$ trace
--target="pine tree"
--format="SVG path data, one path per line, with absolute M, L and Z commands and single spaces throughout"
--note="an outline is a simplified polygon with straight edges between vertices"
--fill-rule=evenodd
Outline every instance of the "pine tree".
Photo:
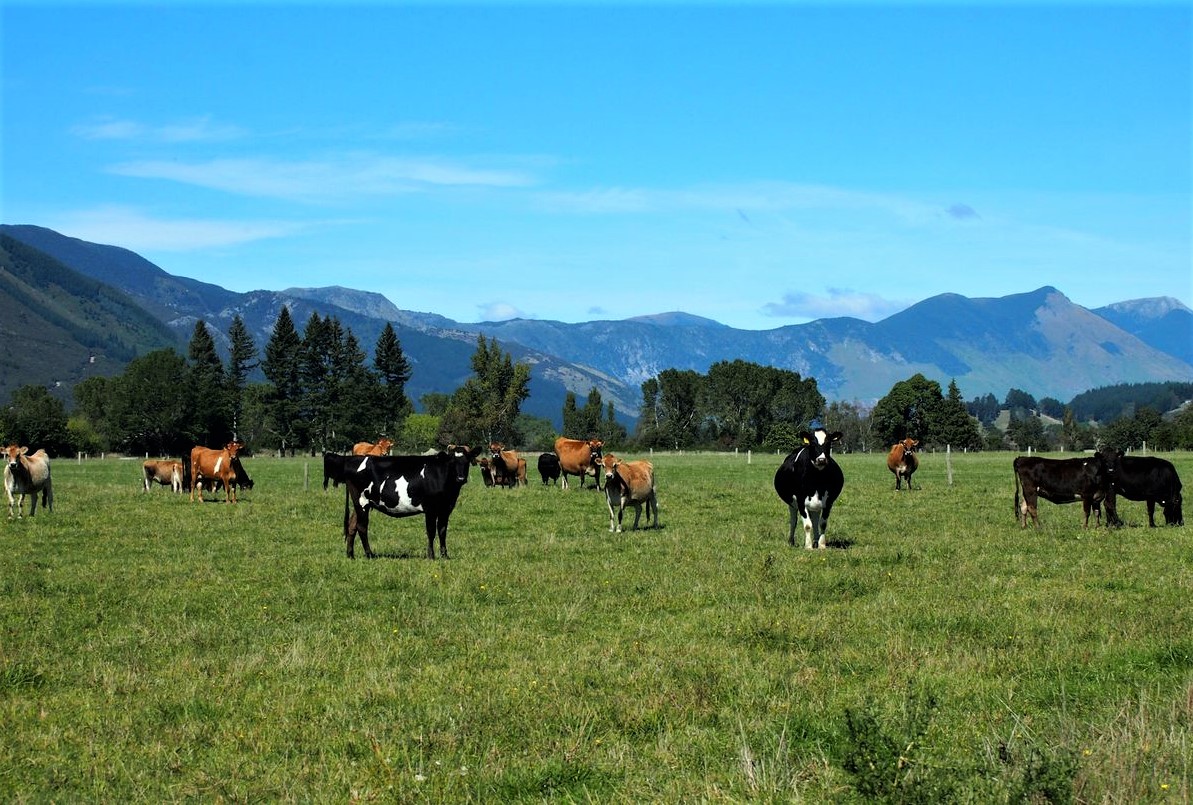
M 228 334 L 230 346 L 228 370 L 226 374 L 228 386 L 234 436 L 240 430 L 244 401 L 244 390 L 248 373 L 257 367 L 257 348 L 241 316 L 236 313 L 229 327 Z
M 223 445 L 232 435 L 230 403 L 223 366 L 205 322 L 201 319 L 196 322 L 188 348 L 188 358 L 190 362 L 189 381 L 189 394 L 193 416 L 191 431 L 197 444 L 209 446 Z
M 382 431 L 392 435 L 401 433 L 403 424 L 407 416 L 413 411 L 413 407 L 405 391 L 405 385 L 412 377 L 412 367 L 403 352 L 399 341 L 391 323 L 387 322 L 375 346 L 373 363 L 381 384 L 381 411 Z
M 293 451 L 297 437 L 297 426 L 300 415 L 301 394 L 300 353 L 302 342 L 287 307 L 283 306 L 276 321 L 269 341 L 266 346 L 262 370 L 271 385 L 265 401 L 266 417 L 266 429 L 274 434 L 282 451 Z

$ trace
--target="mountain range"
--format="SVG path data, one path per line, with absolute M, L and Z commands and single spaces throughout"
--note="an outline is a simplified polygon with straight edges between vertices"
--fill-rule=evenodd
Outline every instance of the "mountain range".
M 761 331 L 742 330 L 678 311 L 617 321 L 570 323 L 534 319 L 462 323 L 434 314 L 400 309 L 380 294 L 336 286 L 236 292 L 188 278 L 174 276 L 128 249 L 82 241 L 39 226 L 0 224 L 0 402 L 21 384 L 45 383 L 69 399 L 69 387 L 90 374 L 117 374 L 134 355 L 167 345 L 184 350 L 199 318 L 211 325 L 218 344 L 225 348 L 228 325 L 238 313 L 262 350 L 283 304 L 301 330 L 311 315 L 334 316 L 370 351 L 387 322 L 392 323 L 414 372 L 406 390 L 415 402 L 426 392 L 451 392 L 470 376 L 477 336 L 495 337 L 514 359 L 532 365 L 531 395 L 522 410 L 559 423 L 565 394 L 570 390 L 583 402 L 594 386 L 625 422 L 633 419 L 641 401 L 640 383 L 668 368 L 705 372 L 714 362 L 738 359 L 792 370 L 815 379 L 827 399 L 869 403 L 885 395 L 895 383 L 919 373 L 944 385 L 955 379 L 965 399 L 992 393 L 1000 400 L 1011 387 L 1065 401 L 1084 391 L 1113 384 L 1193 379 L 1193 310 L 1171 298 L 1131 300 L 1091 310 L 1075 304 L 1053 286 L 997 298 L 969 298 L 955 294 L 935 295 L 875 324 L 846 316 Z

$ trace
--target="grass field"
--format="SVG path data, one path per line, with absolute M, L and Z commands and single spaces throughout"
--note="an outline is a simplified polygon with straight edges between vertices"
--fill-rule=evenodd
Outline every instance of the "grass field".
M 810 552 L 786 544 L 787 512 L 770 485 L 780 456 L 655 455 L 662 529 L 611 534 L 601 494 L 553 488 L 486 489 L 474 470 L 451 522 L 450 561 L 428 562 L 421 518 L 371 520 L 376 560 L 346 560 L 342 536 L 343 490 L 323 492 L 319 459 L 246 458 L 257 487 L 234 506 L 139 489 L 139 460 L 55 461 L 55 511 L 0 524 L 0 799 L 7 801 L 597 801 L 1188 802 L 1193 794 L 1193 533 L 1186 527 L 1147 529 L 1143 503 L 1119 503 L 1127 528 L 1082 530 L 1080 506 L 1041 504 L 1041 530 L 1020 530 L 1013 511 L 1012 454 L 953 455 L 924 454 L 914 493 L 896 493 L 881 455 L 841 455 L 847 486 L 833 514 L 829 550 Z M 1193 477 L 1193 454 L 1170 455 L 1187 486 Z

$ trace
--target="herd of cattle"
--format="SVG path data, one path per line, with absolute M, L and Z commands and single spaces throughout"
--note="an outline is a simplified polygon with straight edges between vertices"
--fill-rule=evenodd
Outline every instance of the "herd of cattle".
M 446 559 L 448 521 L 473 463 L 479 465 L 485 485 L 513 487 L 527 484 L 527 459 L 497 443 L 491 443 L 485 456 L 481 447 L 449 445 L 448 450 L 421 456 L 389 456 L 393 442 L 383 439 L 376 443 L 358 442 L 350 454 L 324 453 L 324 484 L 346 485 L 343 530 L 347 556 L 352 559 L 357 536 L 367 557 L 375 556 L 367 539 L 370 509 L 395 518 L 424 514 L 429 558 L 436 558 L 435 541 L 439 543 L 439 555 Z M 1038 527 L 1037 501 L 1041 498 L 1057 504 L 1082 501 L 1086 528 L 1092 511 L 1100 525 L 1104 506 L 1107 525 L 1123 525 L 1116 508 L 1117 497 L 1146 502 L 1149 526 L 1155 527 L 1155 506 L 1160 505 L 1167 525 L 1183 525 L 1181 483 L 1172 462 L 1156 457 L 1125 456 L 1122 451 L 1108 448 L 1070 460 L 1021 455 L 1012 461 L 1015 475 L 1015 513 L 1023 529 L 1029 518 Z M 541 453 L 536 464 L 543 484 L 559 482 L 567 490 L 569 476 L 577 476 L 582 489 L 590 473 L 597 489 L 603 488 L 612 531 L 621 532 L 625 508 L 635 508 L 634 530 L 645 506 L 647 527 L 659 527 L 653 465 L 647 461 L 625 461 L 604 452 L 602 441 L 559 438 L 552 453 Z M 845 478 L 831 451 L 843 434 L 818 428 L 800 434 L 802 445 L 788 455 L 774 475 L 774 489 L 789 509 L 789 543 L 795 546 L 797 525 L 802 524 L 805 548 L 826 548 L 830 513 L 843 488 Z M 223 488 L 226 502 L 236 503 L 236 489 L 254 487 L 237 455 L 242 445 L 234 440 L 221 448 L 194 447 L 188 460 L 144 460 L 143 482 L 146 493 L 156 483 L 201 500 L 205 489 L 215 492 Z M 54 510 L 49 456 L 41 448 L 30 455 L 29 448 L 12 444 L 5 448 L 4 484 L 9 504 L 9 518 L 23 516 L 24 497 L 31 494 L 30 517 L 35 516 L 39 493 L 44 509 Z M 895 479 L 895 490 L 912 489 L 912 477 L 918 468 L 917 441 L 908 438 L 891 447 L 886 462 Z

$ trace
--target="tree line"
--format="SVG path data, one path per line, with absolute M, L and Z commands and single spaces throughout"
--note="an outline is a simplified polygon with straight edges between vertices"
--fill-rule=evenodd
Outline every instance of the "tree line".
M 530 366 L 514 362 L 495 340 L 478 336 L 471 374 L 456 390 L 422 395 L 418 412 L 404 390 L 413 370 L 391 324 L 386 324 L 369 357 L 352 332 L 333 317 L 313 313 L 300 332 L 284 306 L 264 347 L 259 350 L 239 315 L 228 326 L 228 360 L 221 360 L 207 323 L 196 321 L 185 355 L 165 348 L 134 358 L 119 376 L 90 378 L 76 385 L 71 413 L 42 386 L 22 386 L 0 411 L 0 440 L 44 447 L 54 456 L 113 451 L 131 454 L 184 455 L 196 444 L 219 446 L 235 437 L 254 450 L 283 453 L 345 451 L 355 442 L 389 437 L 401 452 L 418 452 L 448 444 L 502 444 L 523 449 L 549 450 L 558 434 L 550 421 L 521 413 L 521 404 L 529 397 Z M 563 436 L 600 439 L 613 450 L 735 449 L 786 452 L 798 446 L 801 431 L 817 425 L 843 433 L 844 450 L 877 451 L 909 436 L 928 447 L 959 449 L 1083 450 L 1106 444 L 1131 450 L 1146 443 L 1158 449 L 1193 448 L 1193 406 L 1168 420 L 1149 405 L 1127 405 L 1121 392 L 1093 394 L 1123 408 L 1123 415 L 1103 426 L 1080 418 L 1072 406 L 1012 388 L 1000 404 L 991 394 L 964 402 L 954 380 L 942 391 L 940 384 L 919 374 L 898 382 L 874 406 L 824 399 L 815 379 L 787 370 L 736 360 L 714 363 L 706 373 L 669 368 L 642 383 L 636 430 L 632 434 L 617 420 L 615 408 L 593 387 L 582 405 L 569 390 L 562 407 Z M 1193 384 L 1154 384 L 1142 390 L 1152 399 L 1168 402 L 1183 393 L 1193 394 Z M 259 369 L 266 382 L 248 382 L 249 375 Z

